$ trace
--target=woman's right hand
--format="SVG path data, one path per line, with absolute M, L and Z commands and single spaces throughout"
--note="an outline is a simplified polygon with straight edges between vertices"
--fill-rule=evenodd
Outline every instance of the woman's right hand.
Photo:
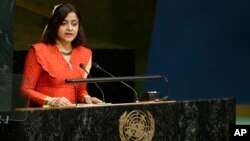
M 53 107 L 60 107 L 73 106 L 73 105 L 67 98 L 63 97 L 55 97 L 51 98 L 47 98 L 47 105 L 49 105 Z

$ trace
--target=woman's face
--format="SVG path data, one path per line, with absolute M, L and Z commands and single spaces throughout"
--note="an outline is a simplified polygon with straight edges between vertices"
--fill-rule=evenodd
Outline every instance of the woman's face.
M 58 31 L 57 35 L 58 33 L 58 38 L 59 38 L 58 40 L 62 43 L 71 43 L 76 37 L 78 33 L 79 27 L 79 21 L 77 16 L 76 13 L 72 12 L 70 12 L 65 18 L 61 25 L 59 27 Z

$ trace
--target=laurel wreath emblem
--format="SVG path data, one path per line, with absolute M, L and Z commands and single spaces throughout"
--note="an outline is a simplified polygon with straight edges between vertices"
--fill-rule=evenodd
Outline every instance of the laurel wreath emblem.
M 119 121 L 119 131 L 120 139 L 123 141 L 151 141 L 153 137 L 155 129 L 155 122 L 153 117 L 150 112 L 146 111 L 148 112 L 145 113 L 139 110 L 135 110 L 127 114 L 127 112 L 124 112 Z

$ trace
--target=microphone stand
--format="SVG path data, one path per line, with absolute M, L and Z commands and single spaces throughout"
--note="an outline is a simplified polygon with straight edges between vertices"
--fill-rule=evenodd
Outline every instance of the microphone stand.
M 70 80 L 68 81 L 72 81 L 69 83 L 73 83 L 74 89 L 75 101 L 76 107 L 78 102 L 77 101 L 77 96 L 76 85 L 74 81 Z M 67 83 L 67 82 L 66 81 L 66 83 Z
M 129 85 L 123 81 L 120 81 L 120 82 L 129 88 L 133 91 L 136 97 L 136 103 L 140 102 L 139 101 L 138 96 L 138 94 L 134 88 L 133 88 Z M 97 68 L 101 70 L 107 74 L 113 77 L 113 78 L 117 77 L 113 75 L 104 69 L 100 67 L 97 63 L 94 62 L 93 65 Z
M 131 76 L 115 77 L 104 77 L 94 78 L 78 79 L 67 79 L 66 78 L 65 83 L 83 83 L 83 82 L 87 83 L 104 82 L 113 82 L 130 81 L 146 80 L 155 79 L 162 79 L 162 76 L 158 75 L 154 75 L 150 76 Z M 136 96 L 137 97 L 136 99 L 138 100 L 137 94 Z
M 96 86 L 100 91 L 102 95 L 102 99 L 105 104 L 105 98 L 104 93 L 100 86 L 95 82 L 94 84 L 96 85 Z M 82 64 L 79 64 L 80 68 L 84 70 L 87 74 L 89 78 L 93 78 L 92 77 L 89 73 L 85 68 L 84 64 L 80 63 Z
M 168 81 L 166 77 L 165 76 L 161 76 L 164 78 L 166 86 L 166 94 L 165 98 L 166 100 L 169 99 L 168 94 Z

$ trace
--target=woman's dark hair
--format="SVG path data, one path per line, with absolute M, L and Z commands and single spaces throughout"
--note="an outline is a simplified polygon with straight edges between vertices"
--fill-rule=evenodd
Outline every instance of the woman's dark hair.
M 58 30 L 59 28 L 62 23 L 67 15 L 68 15 L 68 13 L 72 12 L 76 13 L 77 16 L 79 21 L 79 29 L 76 37 L 72 42 L 72 47 L 76 47 L 80 45 L 85 45 L 86 39 L 85 40 L 85 35 L 82 27 L 80 23 L 81 22 L 81 18 L 79 13 L 76 10 L 71 4 L 64 4 L 59 6 L 54 10 L 54 11 L 52 16 L 50 18 L 48 22 L 47 29 L 45 29 L 44 34 L 42 37 L 41 42 L 46 43 L 44 44 L 49 44 L 53 45 L 56 44 L 56 40 L 58 39 L 58 34 L 57 36 Z

